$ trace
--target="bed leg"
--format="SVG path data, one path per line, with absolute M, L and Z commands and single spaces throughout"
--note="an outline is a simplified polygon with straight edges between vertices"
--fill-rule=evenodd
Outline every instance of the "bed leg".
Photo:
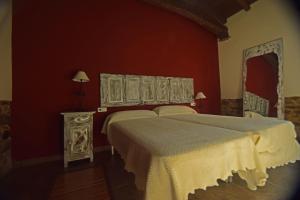
M 111 154 L 114 155 L 114 148 L 115 147 L 111 146 Z

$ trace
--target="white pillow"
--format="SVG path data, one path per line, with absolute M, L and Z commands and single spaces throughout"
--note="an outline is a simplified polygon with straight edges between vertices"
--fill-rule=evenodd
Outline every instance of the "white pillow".
M 158 116 L 178 115 L 176 114 L 193 114 L 198 113 L 195 110 L 187 106 L 179 105 L 170 105 L 168 106 L 162 106 L 156 107 L 156 108 L 152 110 L 158 114 Z
M 149 110 L 131 110 L 129 111 L 120 111 L 113 113 L 106 117 L 106 118 L 102 127 L 101 133 L 107 133 L 108 128 L 110 124 L 114 122 L 128 120 L 132 119 L 149 118 L 154 118 L 159 116 L 153 111 Z

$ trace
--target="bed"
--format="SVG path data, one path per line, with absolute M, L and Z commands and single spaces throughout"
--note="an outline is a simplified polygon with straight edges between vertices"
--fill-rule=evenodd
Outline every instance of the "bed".
M 106 118 L 102 131 L 103 133 L 107 134 L 109 141 L 119 153 L 125 162 L 125 170 L 135 173 L 135 183 L 138 189 L 145 191 L 144 200 L 151 200 L 161 199 L 166 200 L 186 200 L 189 193 L 193 193 L 198 188 L 205 189 L 209 186 L 213 186 L 218 185 L 217 180 L 219 179 L 224 180 L 231 176 L 233 171 L 238 172 L 241 178 L 245 180 L 250 189 L 256 189 L 257 186 L 263 186 L 267 178 L 266 170 L 258 158 L 259 156 L 254 143 L 251 133 L 237 131 L 208 125 L 177 120 L 160 117 L 152 111 L 125 111 L 115 113 Z
M 273 168 L 287 164 L 290 162 L 295 162 L 296 160 L 300 160 L 300 146 L 296 139 L 296 134 L 294 126 L 291 122 L 274 118 L 263 117 L 261 118 L 254 118 L 238 117 L 215 115 L 203 114 L 199 114 L 183 106 L 162 106 L 155 109 L 156 113 L 161 117 L 179 121 L 183 121 L 191 123 L 201 124 L 216 127 L 224 128 L 228 130 L 232 130 L 241 132 L 245 134 L 250 134 L 258 152 L 260 161 L 263 166 L 267 168 Z

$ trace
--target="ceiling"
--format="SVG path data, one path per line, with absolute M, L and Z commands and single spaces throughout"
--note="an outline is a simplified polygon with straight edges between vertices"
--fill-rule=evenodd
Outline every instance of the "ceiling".
M 220 40 L 224 40 L 229 38 L 228 29 L 226 26 L 227 18 L 242 10 L 246 11 L 250 10 L 251 4 L 257 0 L 142 0 L 144 1 L 171 11 L 181 15 L 190 19 L 194 21 L 205 28 L 209 31 L 216 35 Z

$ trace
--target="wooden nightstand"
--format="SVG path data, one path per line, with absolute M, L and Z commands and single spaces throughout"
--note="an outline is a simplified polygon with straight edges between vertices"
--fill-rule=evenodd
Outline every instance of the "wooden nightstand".
M 83 159 L 89 158 L 91 163 L 93 160 L 93 114 L 96 112 L 69 112 L 65 113 L 61 113 L 64 117 L 64 167 L 68 167 L 68 162 Z

